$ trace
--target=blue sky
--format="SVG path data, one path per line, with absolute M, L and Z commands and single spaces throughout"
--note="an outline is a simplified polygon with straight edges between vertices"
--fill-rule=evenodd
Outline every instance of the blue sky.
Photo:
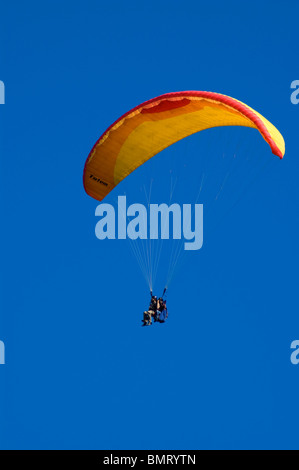
M 0 107 L 1 139 L 1 292 L 0 339 L 6 343 L 6 364 L 0 367 L 0 447 L 30 449 L 195 449 L 298 448 L 298 407 L 299 367 L 290 364 L 290 343 L 299 337 L 298 302 L 298 130 L 299 106 L 290 104 L 291 82 L 299 78 L 297 55 L 299 5 L 286 1 L 216 2 L 189 1 L 38 1 L 0 2 L 0 78 L 6 86 L 6 104 Z M 148 304 L 148 290 L 127 241 L 98 241 L 94 235 L 96 202 L 85 194 L 82 183 L 83 165 L 91 147 L 104 130 L 123 113 L 145 100 L 164 93 L 185 90 L 209 90 L 233 96 L 261 112 L 279 128 L 287 143 L 284 161 L 273 156 L 261 137 L 250 129 L 216 130 L 213 138 L 195 136 L 164 152 L 128 178 L 106 199 L 112 204 L 118 194 L 126 194 L 130 202 L 142 202 L 142 188 L 154 180 L 153 201 L 165 203 L 170 167 L 179 178 L 174 201 L 194 203 L 204 166 L 200 155 L 207 155 L 207 174 L 214 176 L 214 148 L 224 140 L 228 157 L 237 147 L 241 163 L 251 157 L 257 174 L 251 179 L 246 164 L 224 191 L 225 195 L 215 212 L 209 211 L 208 193 L 204 202 L 204 245 L 200 252 L 187 254 L 168 291 L 169 323 L 141 329 L 141 314 Z M 217 182 L 205 186 L 212 201 L 220 187 Z M 259 168 L 259 158 L 268 166 L 262 173 Z M 217 220 L 216 230 L 209 230 Z M 163 262 L 158 273 L 163 275 Z

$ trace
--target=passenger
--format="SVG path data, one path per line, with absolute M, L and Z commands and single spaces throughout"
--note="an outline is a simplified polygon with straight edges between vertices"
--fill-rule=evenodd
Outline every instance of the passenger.
M 168 312 L 166 304 L 166 300 L 163 300 L 161 297 L 159 300 L 159 309 L 157 313 L 158 317 L 158 319 L 157 319 L 160 323 L 164 323 L 168 317 Z

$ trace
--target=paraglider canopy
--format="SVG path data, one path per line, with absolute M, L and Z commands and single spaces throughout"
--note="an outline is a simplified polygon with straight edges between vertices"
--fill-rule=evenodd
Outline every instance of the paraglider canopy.
M 222 126 L 243 126 L 257 129 L 268 144 L 274 154 L 282 158 L 285 151 L 284 139 L 278 130 L 264 117 L 245 104 L 233 98 L 217 93 L 198 91 L 183 91 L 185 92 L 168 93 L 152 99 L 141 104 L 124 114 L 105 131 L 95 144 L 88 157 L 85 165 L 83 179 L 85 191 L 92 197 L 101 201 L 113 188 L 138 167 L 170 145 L 194 133 L 210 128 Z

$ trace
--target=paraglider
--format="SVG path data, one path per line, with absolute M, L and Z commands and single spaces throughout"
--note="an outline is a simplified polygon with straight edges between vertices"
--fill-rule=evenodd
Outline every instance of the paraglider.
M 85 164 L 83 176 L 83 182 L 86 193 L 95 199 L 101 201 L 123 180 L 135 170 L 163 150 L 186 137 L 210 128 L 226 126 L 242 126 L 256 129 L 268 144 L 273 154 L 282 159 L 285 152 L 285 144 L 282 136 L 276 127 L 260 114 L 245 104 L 231 97 L 217 93 L 201 91 L 185 91 L 181 92 L 168 93 L 149 100 L 128 111 L 112 124 L 108 128 L 96 142 L 90 152 Z M 148 310 L 143 313 L 143 327 L 152 324 L 152 319 L 163 323 L 168 316 L 166 301 L 161 298 L 154 297 L 151 292 L 151 303 Z M 151 273 L 149 283 L 150 291 L 152 288 Z M 172 276 L 174 270 L 170 270 Z
M 152 324 L 152 318 L 155 317 L 156 313 L 157 313 L 158 303 L 157 296 L 154 296 L 151 291 L 151 299 L 149 307 L 147 311 L 144 311 L 143 316 L 143 321 L 142 319 L 143 325 L 141 326 L 148 326 Z
M 154 322 L 164 323 L 168 317 L 168 312 L 166 304 L 166 300 L 161 297 L 157 300 L 157 296 L 154 296 L 151 291 L 151 299 L 150 303 L 149 308 L 146 312 L 145 310 L 143 314 L 142 326 L 149 326 L 152 324 L 152 320 L 153 318 Z M 165 288 L 163 294 L 164 295 L 166 291 L 166 289 Z

